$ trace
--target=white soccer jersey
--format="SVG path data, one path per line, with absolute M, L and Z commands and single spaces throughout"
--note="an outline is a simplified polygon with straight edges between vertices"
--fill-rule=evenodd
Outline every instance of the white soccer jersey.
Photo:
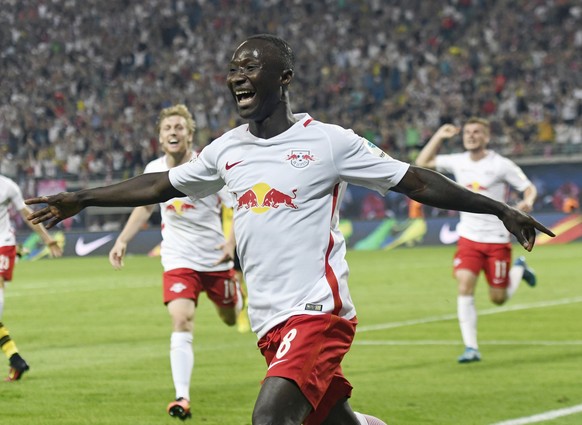
M 346 245 L 338 226 L 341 198 L 347 183 L 365 186 L 384 195 L 392 186 L 398 184 L 408 169 L 408 164 L 393 159 L 351 130 L 313 120 L 308 114 L 297 114 L 298 122 L 285 132 L 269 139 L 257 138 L 248 131 L 248 125 L 243 125 L 226 133 L 204 149 L 196 160 L 170 170 L 170 182 L 179 190 L 195 198 L 202 197 L 219 189 L 225 184 L 236 199 L 234 221 L 237 246 L 249 293 L 249 316 L 253 330 L 260 338 L 272 327 L 293 315 L 331 313 L 350 320 L 356 313 L 347 285 L 348 267 L 345 259 Z
M 469 152 L 436 156 L 436 171 L 453 174 L 457 183 L 473 191 L 502 202 L 506 200 L 510 186 L 522 193 L 531 183 L 519 167 L 512 161 L 492 151 L 488 151 L 487 155 L 479 161 L 472 161 Z M 506 243 L 510 241 L 510 234 L 502 223 L 496 216 L 464 212 L 460 212 L 460 221 L 457 228 L 458 235 L 476 242 L 489 243 Z
M 217 193 L 194 201 L 188 197 L 174 198 L 160 204 L 162 223 L 161 261 L 165 271 L 180 268 L 187 268 L 202 272 L 223 271 L 233 267 L 233 262 L 226 262 L 214 265 L 222 256 L 222 250 L 217 247 L 225 243 L 220 216 L 221 204 L 232 207 L 233 203 L 231 195 L 225 189 Z M 167 171 L 169 168 L 166 161 L 166 155 L 148 163 L 144 171 L 146 173 Z
M 8 178 L 0 175 L 0 246 L 12 246 L 16 245 L 15 233 L 9 215 L 8 209 L 11 204 L 18 212 L 26 206 L 23 199 L 22 192 L 15 182 Z

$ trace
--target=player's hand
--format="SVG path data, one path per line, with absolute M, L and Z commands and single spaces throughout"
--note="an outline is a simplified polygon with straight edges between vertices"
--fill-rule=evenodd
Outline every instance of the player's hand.
M 34 212 L 26 218 L 34 224 L 43 223 L 48 230 L 63 220 L 73 216 L 80 212 L 83 208 L 77 198 L 76 194 L 71 192 L 62 192 L 51 196 L 45 196 L 27 199 L 25 201 L 26 205 L 43 204 L 47 204 L 46 206 Z
M 115 270 L 120 270 L 124 265 L 123 259 L 126 252 L 127 244 L 123 242 L 117 240 L 112 248 L 109 253 L 109 259 L 110 263 Z
M 234 260 L 234 256 L 235 244 L 229 241 L 228 241 L 223 244 L 220 245 L 216 248 L 222 250 L 222 254 L 221 258 L 217 261 L 216 261 L 214 265 L 217 265 L 226 262 Z
M 531 251 L 535 245 L 536 229 L 552 237 L 556 237 L 554 233 L 529 215 L 512 207 L 508 207 L 500 218 L 507 229 L 516 237 L 518 241 L 527 251 Z
M 514 207 L 518 209 L 519 210 L 528 213 L 532 211 L 533 211 L 533 205 L 526 201 L 522 200 Z
M 451 124 L 444 124 L 436 131 L 434 136 L 432 137 L 435 137 L 439 139 L 447 139 L 451 138 L 455 136 L 460 133 L 460 128 L 455 126 Z
M 63 252 L 62 248 L 57 241 L 51 241 L 48 245 L 49 250 L 52 258 L 57 258 L 62 256 Z

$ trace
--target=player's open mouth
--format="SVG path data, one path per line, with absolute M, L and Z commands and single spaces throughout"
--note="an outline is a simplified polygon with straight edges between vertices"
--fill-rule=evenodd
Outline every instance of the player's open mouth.
M 254 98 L 256 93 L 254 91 L 246 90 L 236 91 L 235 94 L 236 98 L 239 105 L 245 105 L 251 103 Z
M 172 145 L 178 144 L 180 142 L 176 139 L 170 139 L 168 143 Z

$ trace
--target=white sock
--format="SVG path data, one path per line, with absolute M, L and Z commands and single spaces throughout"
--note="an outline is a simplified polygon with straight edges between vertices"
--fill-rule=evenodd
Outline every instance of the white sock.
M 362 414 L 358 412 L 354 412 L 358 420 L 361 425 L 368 425 L 368 423 L 366 419 Z
M 0 321 L 2 320 L 4 303 L 4 288 L 2 287 L 0 287 Z
M 459 323 L 464 344 L 467 347 L 478 349 L 477 338 L 477 313 L 474 301 L 474 296 L 470 295 L 458 295 L 458 306 L 457 310 Z
M 510 268 L 509 275 L 509 285 L 507 289 L 507 299 L 510 299 L 517 290 L 523 277 L 524 271 L 525 270 L 523 266 L 515 265 Z
M 174 385 L 176 392 L 176 398 L 182 397 L 190 400 L 190 385 L 191 377 L 194 365 L 194 355 L 192 343 L 194 338 L 190 332 L 173 332 L 171 335 L 171 340 L 170 357 L 172 374 Z
M 354 412 L 356 416 L 356 417 L 361 425 L 386 425 L 386 423 L 379 419 L 375 417 L 368 415 L 362 414 L 358 412 Z

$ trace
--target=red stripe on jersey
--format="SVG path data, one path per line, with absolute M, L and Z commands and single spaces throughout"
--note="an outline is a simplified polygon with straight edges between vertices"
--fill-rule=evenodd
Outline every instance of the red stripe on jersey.
M 339 286 L 337 278 L 334 273 L 329 263 L 329 257 L 331 253 L 332 249 L 334 245 L 333 235 L 330 233 L 329 243 L 326 254 L 325 261 L 325 268 L 326 278 L 331 289 L 334 300 L 334 310 L 331 314 L 338 315 L 342 307 L 342 303 L 339 292 Z M 335 185 L 333 193 L 332 214 L 332 219 L 335 211 L 338 199 L 339 184 Z
M 306 120 L 304 124 L 303 123 L 304 127 L 307 127 L 313 120 L 312 118 L 308 118 L 310 119 Z

